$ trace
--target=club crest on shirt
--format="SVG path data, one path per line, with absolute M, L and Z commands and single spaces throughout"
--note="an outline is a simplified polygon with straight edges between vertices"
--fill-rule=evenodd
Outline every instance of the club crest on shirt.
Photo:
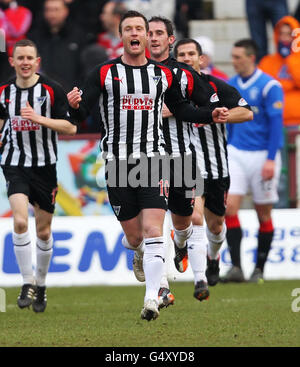
M 40 106 L 42 106 L 46 99 L 46 96 L 39 96 L 41 97 L 37 97 L 36 99 Z
M 161 76 L 152 76 L 153 80 L 156 85 L 158 85 L 159 81 L 161 80 Z
M 259 89 L 256 87 L 252 87 L 254 88 L 251 88 L 249 92 L 249 96 L 251 100 L 256 100 L 258 96 L 259 92 Z

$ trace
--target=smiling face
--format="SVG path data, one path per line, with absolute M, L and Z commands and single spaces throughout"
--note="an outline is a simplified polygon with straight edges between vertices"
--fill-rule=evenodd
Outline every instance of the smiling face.
M 13 55 L 9 60 L 11 65 L 16 70 L 17 79 L 30 80 L 35 74 L 38 70 L 40 63 L 40 57 L 37 56 L 37 50 L 32 46 L 19 46 L 15 48 Z
M 148 37 L 146 26 L 144 19 L 140 17 L 130 17 L 125 19 L 124 19 L 121 25 L 121 36 L 124 48 L 124 54 L 126 53 L 131 56 L 139 56 L 144 54 L 147 43 Z
M 163 22 L 159 21 L 149 21 L 149 34 L 148 47 L 150 51 L 152 58 L 158 61 L 162 61 L 168 58 L 169 54 L 170 46 L 174 43 L 175 39 L 174 35 L 169 36 L 167 31 L 166 26 Z

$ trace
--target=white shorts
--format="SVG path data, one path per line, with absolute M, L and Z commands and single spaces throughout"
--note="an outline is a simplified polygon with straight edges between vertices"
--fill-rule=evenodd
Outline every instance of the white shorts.
M 238 195 L 245 195 L 250 191 L 252 194 L 253 202 L 257 204 L 271 204 L 278 201 L 278 195 L 277 188 L 278 186 L 281 168 L 281 157 L 280 152 L 277 152 L 275 159 L 275 174 L 272 180 L 264 181 L 261 175 L 263 165 L 267 158 L 267 151 L 246 151 L 240 150 L 228 144 L 228 159 L 230 178 L 230 183 L 229 194 Z

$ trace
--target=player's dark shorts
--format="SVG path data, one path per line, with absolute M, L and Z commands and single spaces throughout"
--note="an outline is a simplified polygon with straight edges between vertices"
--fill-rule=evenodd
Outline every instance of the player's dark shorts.
M 227 197 L 230 184 L 230 178 L 228 177 L 218 179 L 205 179 L 204 182 L 205 207 L 215 214 L 219 216 L 224 216 L 225 214 L 227 201 Z
M 195 201 L 195 196 L 196 182 L 200 183 L 201 178 L 196 176 L 196 168 L 197 170 L 196 162 L 192 154 L 178 157 L 174 157 L 170 159 L 170 184 L 168 204 L 168 209 L 173 213 L 182 216 L 188 216 L 192 215 Z M 202 185 L 203 188 L 203 182 Z
M 155 158 L 137 159 L 135 163 L 131 163 L 126 160 L 120 160 L 106 161 L 106 179 L 108 195 L 110 203 L 116 216 L 119 221 L 123 221 L 131 219 L 137 216 L 142 209 L 158 208 L 159 209 L 167 210 L 167 202 L 169 186 L 169 174 L 163 175 L 161 158 L 153 157 Z
M 30 203 L 33 205 L 37 204 L 43 210 L 50 213 L 54 213 L 55 205 L 55 200 L 58 188 L 57 185 L 57 181 L 56 164 L 39 167 L 30 167 L 8 166 L 1 166 L 6 180 L 8 198 L 11 194 L 22 193 L 28 197 Z

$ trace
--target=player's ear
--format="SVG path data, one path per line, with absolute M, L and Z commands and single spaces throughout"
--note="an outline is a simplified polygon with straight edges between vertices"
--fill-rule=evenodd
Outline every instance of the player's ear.
M 9 57 L 8 59 L 11 66 L 12 67 L 14 67 L 14 61 L 13 57 Z
M 175 43 L 176 39 L 177 38 L 173 35 L 172 35 L 170 36 L 169 37 L 169 41 L 170 45 L 173 45 Z

